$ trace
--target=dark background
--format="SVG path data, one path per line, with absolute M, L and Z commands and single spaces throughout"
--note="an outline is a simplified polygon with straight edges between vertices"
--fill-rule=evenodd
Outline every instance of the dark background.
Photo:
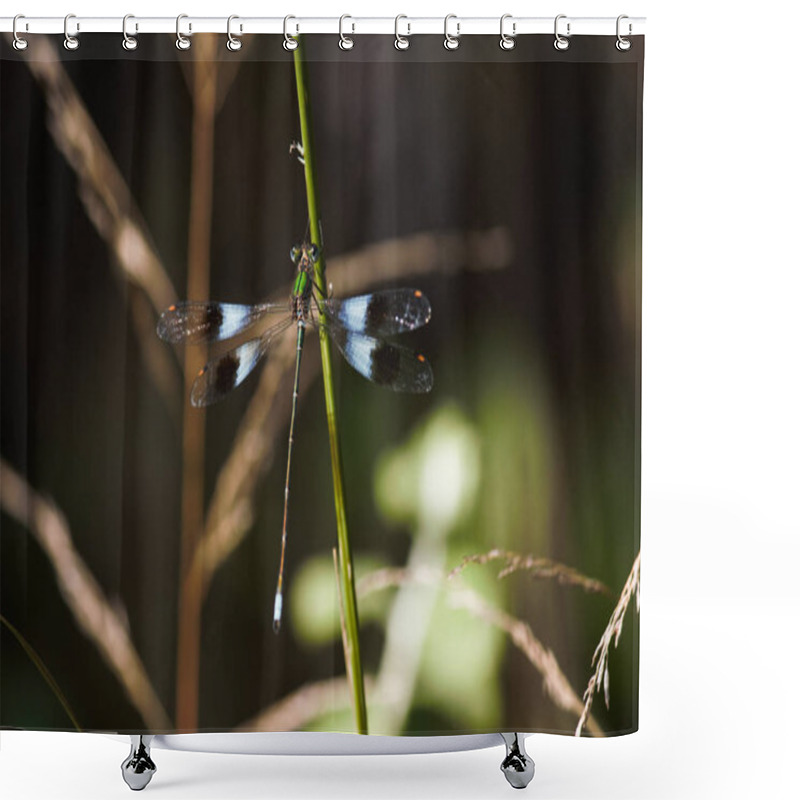
M 482 478 L 474 507 L 449 540 L 448 567 L 468 553 L 500 547 L 561 560 L 620 592 L 638 548 L 641 109 L 642 47 L 620 55 L 607 40 L 575 40 L 568 55 L 555 53 L 551 37 L 531 37 L 510 53 L 501 53 L 493 36 L 470 39 L 455 53 L 446 53 L 439 42 L 415 40 L 408 54 L 397 54 L 386 39 L 361 37 L 352 53 L 341 55 L 333 40 L 311 43 L 309 71 L 326 252 L 330 258 L 382 240 L 429 231 L 479 231 L 502 225 L 510 233 L 514 259 L 505 270 L 414 277 L 433 303 L 433 320 L 414 340 L 435 369 L 435 391 L 424 397 L 396 396 L 370 385 L 338 359 L 336 369 L 353 551 L 391 564 L 404 565 L 412 531 L 379 515 L 373 494 L 373 470 L 379 453 L 401 444 L 430 413 L 453 400 L 480 435 Z M 130 319 L 129 293 L 82 205 L 75 176 L 48 134 L 46 105 L 27 66 L 4 41 L 0 66 L 0 195 L 2 199 L 0 301 L 0 453 L 38 492 L 55 500 L 67 519 L 77 548 L 108 596 L 125 608 L 134 640 L 167 711 L 173 710 L 179 562 L 181 432 L 148 379 Z M 237 74 L 216 120 L 210 296 L 234 302 L 256 302 L 290 281 L 289 247 L 303 237 L 307 222 L 302 172 L 287 147 L 299 134 L 293 65 L 274 40 L 246 43 Z M 165 41 L 131 55 L 100 37 L 64 59 L 66 68 L 129 186 L 162 261 L 182 297 L 185 293 L 193 105 L 175 48 Z M 273 637 L 270 622 L 279 544 L 285 442 L 258 490 L 259 512 L 251 533 L 215 575 L 203 612 L 200 728 L 230 729 L 304 683 L 343 673 L 339 643 L 315 646 L 293 635 L 292 625 Z M 139 728 L 142 722 L 63 602 L 48 561 L 24 529 L 4 514 L 0 542 L 1 612 L 23 633 L 56 678 L 84 728 Z M 503 580 L 502 603 L 552 649 L 578 695 L 589 681 L 591 657 L 616 600 L 517 575 Z M 318 377 L 301 400 L 293 471 L 287 583 L 308 557 L 328 557 L 336 536 L 322 388 Z M 496 679 L 501 704 L 485 727 L 573 731 L 575 721 L 543 695 L 540 676 L 513 646 L 505 641 Z M 0 725 L 29 728 L 70 728 L 69 720 L 13 637 L 1 629 Z M 637 616 L 630 608 L 619 649 L 611 654 L 611 708 L 598 699 L 593 710 L 608 732 L 636 728 Z M 206 416 L 206 491 L 209 496 L 253 389 L 254 379 Z M 408 720 L 408 732 L 467 729 L 457 712 L 418 702 Z M 362 631 L 366 670 L 375 671 L 381 656 L 382 626 L 366 621 Z

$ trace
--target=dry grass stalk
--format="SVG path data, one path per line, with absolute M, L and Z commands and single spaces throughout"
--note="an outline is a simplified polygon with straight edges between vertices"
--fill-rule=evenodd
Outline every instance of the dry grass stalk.
M 144 290 L 157 313 L 175 300 L 174 288 L 150 242 L 129 189 L 112 158 L 104 141 L 49 41 L 39 36 L 25 51 L 28 67 L 41 86 L 50 112 L 48 123 L 52 137 L 78 178 L 81 197 L 89 216 L 100 234 L 109 243 L 126 278 Z
M 350 253 L 327 259 L 327 274 L 337 297 L 355 294 L 378 284 L 420 276 L 455 274 L 464 271 L 491 271 L 509 267 L 513 257 L 513 245 L 508 228 L 499 226 L 485 230 L 460 232 L 456 231 L 426 232 L 368 245 Z
M 388 588 L 395 588 L 412 583 L 423 585 L 434 585 L 441 582 L 443 578 L 442 572 L 433 568 L 423 567 L 412 568 L 406 567 L 389 567 L 374 570 L 358 579 L 357 587 L 359 594 L 365 595 Z
M 103 658 L 124 688 L 129 699 L 150 731 L 170 730 L 173 726 L 152 685 L 141 660 L 130 638 L 124 621 L 107 600 L 101 588 L 74 547 L 68 524 L 62 513 L 55 504 L 37 494 L 17 472 L 4 461 L 0 460 L 0 504 L 5 512 L 30 530 L 53 566 L 61 594 L 80 628 L 95 645 Z
M 141 355 L 145 368 L 151 377 L 157 392 L 160 396 L 176 429 L 180 429 L 182 409 L 181 381 L 173 359 L 169 351 L 155 335 L 155 318 L 153 310 L 145 295 L 141 290 L 134 288 L 129 294 L 131 318 L 139 343 Z
M 47 37 L 37 37 L 24 52 L 29 69 L 41 86 L 49 111 L 48 126 L 54 142 L 76 174 L 80 196 L 88 217 L 109 247 L 124 278 L 147 298 L 149 307 L 142 306 L 137 293 L 132 294 L 133 323 L 141 344 L 144 362 L 173 419 L 177 419 L 180 390 L 176 374 L 167 354 L 155 347 L 155 322 L 157 314 L 174 301 L 176 294 L 168 275 L 155 251 L 130 191 L 99 132 Z
M 488 552 L 464 557 L 461 564 L 452 570 L 448 577 L 452 578 L 460 574 L 469 564 L 485 564 L 492 561 L 501 560 L 507 562 L 498 575 L 499 579 L 518 571 L 525 571 L 538 578 L 553 578 L 560 584 L 580 587 L 589 592 L 605 594 L 611 596 L 611 590 L 598 580 L 588 577 L 573 568 L 546 558 L 535 557 L 504 550 L 494 549 Z
M 201 623 L 203 594 L 203 573 L 192 569 L 196 550 L 202 539 L 204 522 L 205 409 L 188 409 L 183 416 L 181 518 L 181 561 L 176 672 L 176 723 L 181 730 L 196 730 L 198 722 Z M 198 57 L 192 62 L 193 98 L 190 200 L 187 257 L 187 297 L 200 299 L 209 297 L 210 275 L 210 255 L 213 201 L 213 175 L 218 66 L 216 59 L 218 37 L 202 36 L 195 43 Z M 184 398 L 188 398 L 195 378 L 207 360 L 207 347 L 201 344 L 186 350 L 184 357 Z
M 302 729 L 323 713 L 344 710 L 350 707 L 349 681 L 345 676 L 309 684 L 303 686 L 236 728 L 237 731 L 294 731 Z M 368 689 L 372 689 L 372 681 L 365 677 L 365 682 Z
M 580 736 L 589 716 L 595 693 L 599 690 L 602 681 L 606 709 L 610 705 L 608 657 L 612 641 L 616 648 L 622 631 L 624 617 L 631 599 L 635 592 L 637 611 L 639 610 L 640 592 L 640 552 L 636 557 L 617 604 L 592 658 L 592 664 L 595 668 L 595 672 L 591 677 L 584 695 L 584 706 L 575 732 L 575 736 Z
M 473 590 L 452 587 L 447 597 L 451 607 L 463 610 L 506 633 L 514 645 L 519 649 L 542 676 L 544 690 L 557 707 L 580 717 L 584 709 L 583 704 L 561 669 L 554 653 L 543 645 L 534 634 L 528 624 L 490 605 Z M 358 590 L 360 595 L 386 588 L 404 585 L 409 582 L 428 584 L 443 581 L 442 575 L 431 570 L 410 570 L 406 568 L 386 568 L 369 573 L 358 581 Z M 589 729 L 597 736 L 603 736 L 602 729 L 592 715 L 588 714 L 586 722 Z
M 450 602 L 453 607 L 463 609 L 506 633 L 514 644 L 526 657 L 542 676 L 544 690 L 557 707 L 579 716 L 583 710 L 581 701 L 561 669 L 554 653 L 543 645 L 533 633 L 531 627 L 525 622 L 489 605 L 474 591 L 458 590 L 450 596 Z M 587 719 L 588 728 L 597 736 L 603 736 L 602 728 L 590 714 Z

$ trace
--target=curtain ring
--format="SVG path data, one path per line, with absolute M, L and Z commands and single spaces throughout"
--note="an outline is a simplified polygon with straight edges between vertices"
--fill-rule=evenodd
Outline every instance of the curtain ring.
M 20 51 L 25 50 L 29 44 L 27 40 L 19 36 L 18 29 L 17 31 L 18 20 L 25 19 L 24 15 L 19 14 L 13 17 L 12 33 L 13 31 L 13 46 L 15 50 Z M 27 29 L 27 22 L 26 24 L 26 31 Z
M 68 30 L 69 20 L 76 18 L 76 14 L 67 14 L 64 19 L 64 40 L 63 44 L 65 48 L 70 51 L 74 51 L 78 49 L 80 43 L 77 37 L 70 34 Z M 79 23 L 76 23 L 76 32 L 79 32 Z
M 559 27 L 559 20 L 568 18 L 565 14 L 560 14 L 555 17 L 554 28 L 554 33 L 555 37 L 554 44 L 555 50 L 564 51 L 568 49 L 570 45 L 569 36 L 572 34 L 570 30 L 571 26 L 570 22 L 567 22 L 567 33 L 566 37 L 560 34 L 558 29 Z
M 500 48 L 507 51 L 512 49 L 515 47 L 516 23 L 512 21 L 512 32 L 510 36 L 504 32 L 504 23 L 506 19 L 512 18 L 512 14 L 503 14 L 500 20 L 500 40 L 499 44 Z
M 181 20 L 188 18 L 188 14 L 179 14 L 176 19 L 176 47 L 180 50 L 188 50 L 191 46 L 191 42 L 189 38 L 183 34 L 181 32 L 180 28 Z M 191 35 L 191 23 L 189 23 L 189 35 Z
M 411 34 L 410 27 L 410 23 L 406 23 L 408 28 L 406 36 L 401 36 L 399 32 L 399 21 L 402 19 L 408 19 L 406 15 L 402 14 L 395 17 L 395 40 L 394 45 L 396 49 L 402 51 L 407 50 L 410 46 L 409 38 Z
M 451 51 L 456 50 L 459 46 L 460 26 L 460 22 L 456 21 L 456 32 L 455 37 L 448 32 L 448 23 L 450 19 L 457 19 L 457 14 L 449 14 L 445 17 L 444 26 L 444 40 L 443 44 L 446 49 Z
M 283 47 L 288 51 L 293 51 L 298 47 L 298 43 L 297 39 L 292 37 L 288 32 L 288 24 L 289 20 L 296 20 L 296 17 L 288 14 L 284 19 L 283 31 L 284 37 Z M 296 24 L 296 31 L 299 36 L 299 28 Z
M 228 19 L 227 26 L 227 30 L 228 40 L 226 45 L 230 52 L 235 52 L 241 49 L 242 45 L 241 39 L 232 34 L 231 27 L 232 20 L 239 19 L 239 17 L 235 15 L 231 15 Z M 242 28 L 240 24 L 240 34 L 242 30 Z
M 340 49 L 347 51 L 351 50 L 354 46 L 354 42 L 352 38 L 344 35 L 343 30 L 344 19 L 353 19 L 349 14 L 345 14 L 340 17 L 339 24 L 339 34 L 340 38 L 339 45 Z M 352 23 L 352 33 L 355 33 L 355 23 Z
M 621 20 L 630 18 L 626 15 L 621 15 L 617 18 L 616 29 L 617 40 L 615 45 L 618 50 L 622 52 L 628 51 L 631 47 L 632 44 L 630 39 L 626 38 L 621 35 Z M 628 35 L 631 35 L 632 31 L 632 27 L 631 23 L 628 23 Z
M 128 34 L 127 29 L 127 23 L 129 19 L 135 19 L 134 15 L 128 14 L 123 17 L 122 28 L 122 36 L 123 34 L 122 47 L 128 51 L 134 51 L 138 46 L 138 41 L 136 37 Z M 138 22 L 135 25 L 135 30 L 138 31 Z

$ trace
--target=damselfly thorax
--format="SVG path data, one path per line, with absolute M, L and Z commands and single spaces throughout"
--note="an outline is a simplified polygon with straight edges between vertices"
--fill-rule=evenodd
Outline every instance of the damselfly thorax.
M 311 318 L 311 304 L 314 285 L 314 265 L 318 257 L 318 251 L 316 245 L 303 244 L 293 247 L 289 255 L 297 265 L 298 270 L 292 292 L 291 302 L 293 316 L 296 322 L 305 325 Z

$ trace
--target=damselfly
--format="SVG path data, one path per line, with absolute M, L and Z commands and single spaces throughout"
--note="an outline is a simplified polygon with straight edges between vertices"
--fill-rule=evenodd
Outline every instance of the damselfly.
M 299 373 L 306 326 L 322 329 L 329 335 L 347 361 L 355 370 L 374 383 L 402 392 L 423 393 L 432 390 L 433 372 L 424 355 L 387 341 L 386 337 L 414 330 L 426 324 L 431 316 L 430 303 L 421 291 L 413 289 L 386 290 L 344 299 L 324 298 L 314 279 L 314 265 L 320 256 L 317 245 L 305 243 L 292 248 L 290 257 L 298 269 L 289 302 L 250 305 L 187 301 L 172 306 L 161 315 L 157 330 L 160 339 L 174 343 L 214 343 L 238 337 L 253 329 L 268 315 L 282 315 L 281 319 L 261 333 L 226 351 L 206 364 L 196 377 L 191 393 L 191 404 L 197 407 L 207 406 L 225 397 L 248 376 L 278 338 L 294 324 L 297 328 L 297 345 L 288 446 L 280 562 L 272 627 L 278 632 L 282 615 L 284 562 L 286 546 L 291 460 L 294 441 L 294 429 L 299 389 Z

